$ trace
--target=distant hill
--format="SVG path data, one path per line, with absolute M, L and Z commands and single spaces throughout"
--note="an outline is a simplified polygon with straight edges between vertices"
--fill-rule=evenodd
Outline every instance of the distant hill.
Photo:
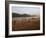
M 12 17 L 28 17 L 32 15 L 24 14 L 12 13 Z

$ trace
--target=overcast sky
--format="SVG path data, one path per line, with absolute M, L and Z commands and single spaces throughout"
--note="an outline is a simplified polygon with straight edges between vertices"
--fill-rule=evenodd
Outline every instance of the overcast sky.
M 40 8 L 38 7 L 22 7 L 12 6 L 12 12 L 15 13 L 24 14 L 26 14 L 35 15 L 33 14 L 38 15 L 40 14 Z

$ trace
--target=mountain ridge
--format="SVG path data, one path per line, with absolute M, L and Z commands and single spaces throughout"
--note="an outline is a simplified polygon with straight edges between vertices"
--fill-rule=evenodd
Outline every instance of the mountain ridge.
M 30 17 L 32 15 L 24 14 L 12 13 L 12 17 Z

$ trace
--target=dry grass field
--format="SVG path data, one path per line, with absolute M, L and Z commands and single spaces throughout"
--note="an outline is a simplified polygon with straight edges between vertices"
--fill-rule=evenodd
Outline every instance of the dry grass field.
M 16 19 L 13 18 L 12 23 L 12 31 L 17 31 L 28 30 L 40 30 L 40 19 L 36 18 L 32 18 L 31 20 L 31 18 L 27 19 L 23 19 L 19 20 L 18 18 Z M 25 18 L 25 17 L 24 16 L 24 18 Z M 18 20 L 17 21 L 17 19 L 18 19 Z

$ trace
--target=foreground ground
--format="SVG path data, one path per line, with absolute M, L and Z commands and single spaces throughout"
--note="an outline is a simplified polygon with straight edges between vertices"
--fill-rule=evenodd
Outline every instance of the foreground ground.
M 29 18 L 27 21 L 27 19 L 23 19 L 19 20 L 20 19 L 16 20 L 18 19 L 12 20 L 12 30 L 15 31 L 26 30 L 40 30 L 40 20 L 37 18 L 31 18 L 33 19 Z M 13 19 L 14 19 L 14 18 L 13 17 Z

